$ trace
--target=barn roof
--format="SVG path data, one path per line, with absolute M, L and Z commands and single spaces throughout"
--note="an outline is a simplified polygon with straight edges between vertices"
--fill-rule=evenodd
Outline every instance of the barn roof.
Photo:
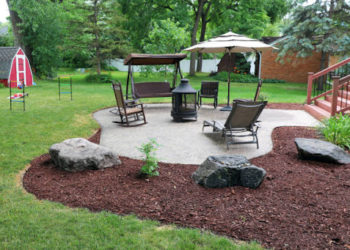
M 0 79 L 7 79 L 9 75 L 9 73 L 11 69 L 12 61 L 17 52 L 19 48 L 13 47 L 0 47 Z

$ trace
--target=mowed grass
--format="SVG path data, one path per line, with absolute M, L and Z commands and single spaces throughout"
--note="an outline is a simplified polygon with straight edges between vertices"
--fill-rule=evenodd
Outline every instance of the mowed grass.
M 260 94 L 259 95 L 271 103 L 304 103 L 306 99 L 307 84 L 295 83 L 263 83 Z M 257 83 L 237 83 L 233 82 L 230 86 L 230 102 L 236 98 L 245 98 L 250 99 L 254 98 L 257 85 Z M 134 73 L 134 78 L 135 82 L 160 81 L 167 81 L 172 84 L 173 76 L 170 72 L 166 75 L 158 73 L 159 74 L 151 74 L 147 76 L 143 76 L 138 73 Z M 202 81 L 217 81 L 213 77 L 209 77 L 207 73 L 197 73 L 196 76 L 192 77 L 185 74 L 184 77 L 189 79 L 191 86 L 199 91 Z M 221 104 L 227 104 L 228 86 L 227 82 L 219 81 L 219 89 L 218 102 Z M 76 83 L 82 84 L 86 83 L 85 78 L 87 73 L 83 74 L 79 73 L 66 71 L 61 73 L 67 76 L 72 76 Z M 104 72 L 104 74 L 109 74 L 114 79 L 120 81 L 124 87 L 126 86 L 127 72 Z M 145 98 L 141 101 L 146 103 L 151 102 L 156 103 L 171 102 L 171 97 L 167 98 Z M 212 99 L 203 99 L 204 103 L 212 104 L 213 103 Z M 177 80 L 178 84 L 180 76 L 178 74 Z M 125 93 L 125 88 L 124 89 L 124 95 Z
M 58 203 L 41 200 L 37 200 L 34 196 L 23 191 L 19 177 L 20 172 L 28 165 L 33 158 L 48 152 L 48 148 L 53 144 L 72 137 L 88 137 L 99 127 L 92 117 L 92 112 L 107 106 L 112 106 L 115 102 L 110 84 L 83 83 L 82 76 L 74 76 L 73 101 L 69 101 L 69 95 L 62 96 L 62 100 L 58 102 L 57 81 L 37 81 L 38 86 L 27 88 L 29 95 L 25 112 L 22 111 L 22 104 L 14 103 L 14 111 L 9 111 L 8 88 L 0 88 L 0 202 L 0 249 L 179 249 L 262 249 L 257 243 L 239 244 L 230 239 L 196 229 L 181 228 L 173 226 L 165 226 L 155 221 L 142 220 L 133 215 L 121 216 L 107 212 L 93 213 L 85 209 L 72 209 Z M 116 78 L 125 79 L 125 74 L 116 72 Z

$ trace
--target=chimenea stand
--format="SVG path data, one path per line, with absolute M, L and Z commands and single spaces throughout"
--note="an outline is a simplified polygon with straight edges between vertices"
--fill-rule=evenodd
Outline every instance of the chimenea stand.
M 173 117 L 174 121 L 181 121 L 191 119 L 197 120 L 197 91 L 194 89 L 192 87 L 189 83 L 188 79 L 181 79 L 181 82 L 179 86 L 172 91 L 172 107 L 171 116 Z

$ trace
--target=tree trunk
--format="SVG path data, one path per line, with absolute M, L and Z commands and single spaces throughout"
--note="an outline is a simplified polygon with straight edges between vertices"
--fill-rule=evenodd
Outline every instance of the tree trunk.
M 94 30 L 93 30 L 95 38 L 95 44 L 96 54 L 95 52 L 96 60 L 96 70 L 98 75 L 102 74 L 101 73 L 101 59 L 100 42 L 99 38 L 98 19 L 98 15 L 99 9 L 98 4 L 98 0 L 95 0 L 94 3 L 94 16 L 93 20 L 94 24 Z
M 20 30 L 20 25 L 22 21 L 17 12 L 13 10 L 12 6 L 13 8 L 12 2 L 15 0 L 6 0 L 7 2 L 10 14 L 10 19 L 11 21 L 14 38 L 14 46 L 17 47 L 21 47 L 26 55 L 31 65 L 34 67 L 35 65 L 33 61 L 32 53 L 32 49 L 27 46 L 23 43 L 23 35 Z
M 7 2 L 10 14 L 10 18 L 11 20 L 14 37 L 14 45 L 17 47 L 23 47 L 21 43 L 22 39 L 22 36 L 20 32 L 19 25 L 22 21 L 18 15 L 17 12 L 13 11 L 12 8 L 11 1 L 9 0 L 7 0 Z
M 203 1 L 205 0 L 198 0 L 198 8 L 195 15 L 195 21 L 191 34 L 191 46 L 195 45 L 196 43 L 196 35 L 198 28 L 201 15 L 203 7 Z M 190 60 L 190 64 L 189 75 L 191 75 L 191 76 L 195 75 L 195 53 L 192 52 L 191 55 Z
M 206 10 L 204 10 L 204 6 L 203 5 L 203 10 L 201 14 L 201 27 L 200 42 L 203 42 L 205 38 L 206 28 L 206 27 L 208 23 L 208 15 L 210 10 L 211 4 L 213 2 L 209 2 L 207 6 Z M 197 68 L 197 72 L 201 72 L 202 70 L 202 63 L 203 57 L 202 53 L 198 52 Z
M 198 41 L 203 42 L 205 38 L 205 36 L 207 22 L 205 17 L 202 13 L 202 22 L 201 29 L 200 40 Z M 198 52 L 197 67 L 197 72 L 202 72 L 202 63 L 203 57 L 202 53 Z

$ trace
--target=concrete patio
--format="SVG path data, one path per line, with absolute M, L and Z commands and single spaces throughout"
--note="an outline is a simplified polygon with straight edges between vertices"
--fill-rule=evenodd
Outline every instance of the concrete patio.
M 298 110 L 265 109 L 259 118 L 261 127 L 258 133 L 260 148 L 256 149 L 256 144 L 242 144 L 230 145 L 229 150 L 226 149 L 226 143 L 220 133 L 212 133 L 212 129 L 208 128 L 202 133 L 202 124 L 204 120 L 226 120 L 229 113 L 219 111 L 219 109 L 214 110 L 212 106 L 202 106 L 198 113 L 198 120 L 179 123 L 173 122 L 171 114 L 171 104 L 145 104 L 145 111 L 146 117 L 148 124 L 136 127 L 124 127 L 112 122 L 118 118 L 108 108 L 94 113 L 94 117 L 101 126 L 102 131 L 100 144 L 116 151 L 119 155 L 139 159 L 143 156 L 137 149 L 142 144 L 148 142 L 150 138 L 155 138 L 157 142 L 162 146 L 157 151 L 157 155 L 160 161 L 171 163 L 198 164 L 202 163 L 209 155 L 228 155 L 237 154 L 246 156 L 248 159 L 263 155 L 271 151 L 272 147 L 271 133 L 275 127 L 286 126 L 316 126 L 320 123 L 304 111 Z

